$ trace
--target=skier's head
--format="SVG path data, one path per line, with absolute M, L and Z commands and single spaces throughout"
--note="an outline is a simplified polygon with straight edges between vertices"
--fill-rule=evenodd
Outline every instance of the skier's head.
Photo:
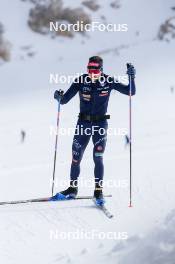
M 103 59 L 101 57 L 97 56 L 92 56 L 94 57 L 90 57 L 89 60 L 87 67 L 88 74 L 91 79 L 99 79 L 100 75 L 101 76 L 103 69 Z

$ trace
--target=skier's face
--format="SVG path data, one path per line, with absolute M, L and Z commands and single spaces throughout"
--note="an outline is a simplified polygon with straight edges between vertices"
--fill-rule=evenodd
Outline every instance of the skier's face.
M 101 68 L 100 70 L 99 65 L 98 63 L 94 63 L 92 62 L 88 64 L 87 69 L 89 77 L 93 80 L 95 80 L 99 79 L 102 73 Z
M 88 68 L 88 73 L 89 77 L 93 80 L 95 80 L 99 79 L 101 75 L 101 71 L 96 69 L 93 69 L 89 70 Z

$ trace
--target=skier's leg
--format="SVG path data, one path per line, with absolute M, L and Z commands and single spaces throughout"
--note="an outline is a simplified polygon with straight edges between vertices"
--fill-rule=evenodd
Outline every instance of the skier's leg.
M 94 134 L 92 135 L 93 145 L 94 143 L 93 154 L 93 158 L 95 165 L 94 172 L 95 178 L 95 183 L 96 181 L 97 185 L 101 185 L 101 181 L 103 181 L 104 171 L 103 159 L 103 155 L 105 150 L 107 138 L 107 129 L 108 125 L 106 121 L 102 121 L 97 123 L 99 128 L 95 130 Z
M 80 164 L 85 150 L 89 142 L 91 136 L 91 132 L 87 134 L 86 130 L 87 128 L 91 129 L 91 125 L 90 122 L 78 122 L 77 127 L 81 128 L 81 130 L 75 130 L 80 132 L 76 134 L 75 134 L 73 139 L 72 150 L 72 160 L 70 174 L 71 185 L 77 185 L 77 181 L 80 173 Z
M 94 171 L 95 179 L 95 186 L 94 197 L 96 198 L 96 202 L 100 205 L 104 204 L 103 193 L 102 195 L 103 180 L 104 172 L 103 155 L 105 150 L 107 138 L 107 129 L 108 125 L 106 121 L 102 121 L 98 123 L 99 129 L 95 131 L 95 132 L 92 136 L 92 138 L 94 146 L 93 151 L 93 158 L 95 165 Z
M 76 128 L 80 127 L 82 129 L 76 129 L 76 132 L 73 139 L 72 150 L 72 161 L 70 175 L 70 187 L 63 191 L 58 193 L 53 197 L 52 196 L 52 201 L 63 200 L 68 199 L 72 199 L 76 197 L 78 190 L 77 186 L 78 184 L 78 177 L 80 173 L 80 163 L 82 159 L 85 149 L 90 139 L 91 135 L 91 133 L 87 135 L 86 130 L 86 128 L 91 128 L 91 124 L 88 122 L 80 122 L 80 120 L 77 124 Z

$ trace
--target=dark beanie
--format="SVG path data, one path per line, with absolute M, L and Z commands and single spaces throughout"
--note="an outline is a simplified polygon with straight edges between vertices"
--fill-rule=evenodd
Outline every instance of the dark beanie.
M 93 63 L 98 64 L 98 66 L 93 67 L 95 68 L 97 68 L 102 70 L 103 68 L 103 59 L 99 56 L 93 56 L 89 58 L 89 64 Z M 94 68 L 92 67 L 94 66 L 88 66 L 88 68 Z

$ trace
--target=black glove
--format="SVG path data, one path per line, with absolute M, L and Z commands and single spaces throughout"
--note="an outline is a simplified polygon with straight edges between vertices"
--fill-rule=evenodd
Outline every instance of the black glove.
M 133 65 L 129 63 L 127 63 L 127 73 L 130 77 L 131 76 L 132 79 L 136 78 L 135 77 L 136 71 Z
M 59 92 L 57 89 L 54 94 L 54 99 L 58 100 L 62 100 L 61 99 L 64 93 L 64 91 L 60 89 Z

